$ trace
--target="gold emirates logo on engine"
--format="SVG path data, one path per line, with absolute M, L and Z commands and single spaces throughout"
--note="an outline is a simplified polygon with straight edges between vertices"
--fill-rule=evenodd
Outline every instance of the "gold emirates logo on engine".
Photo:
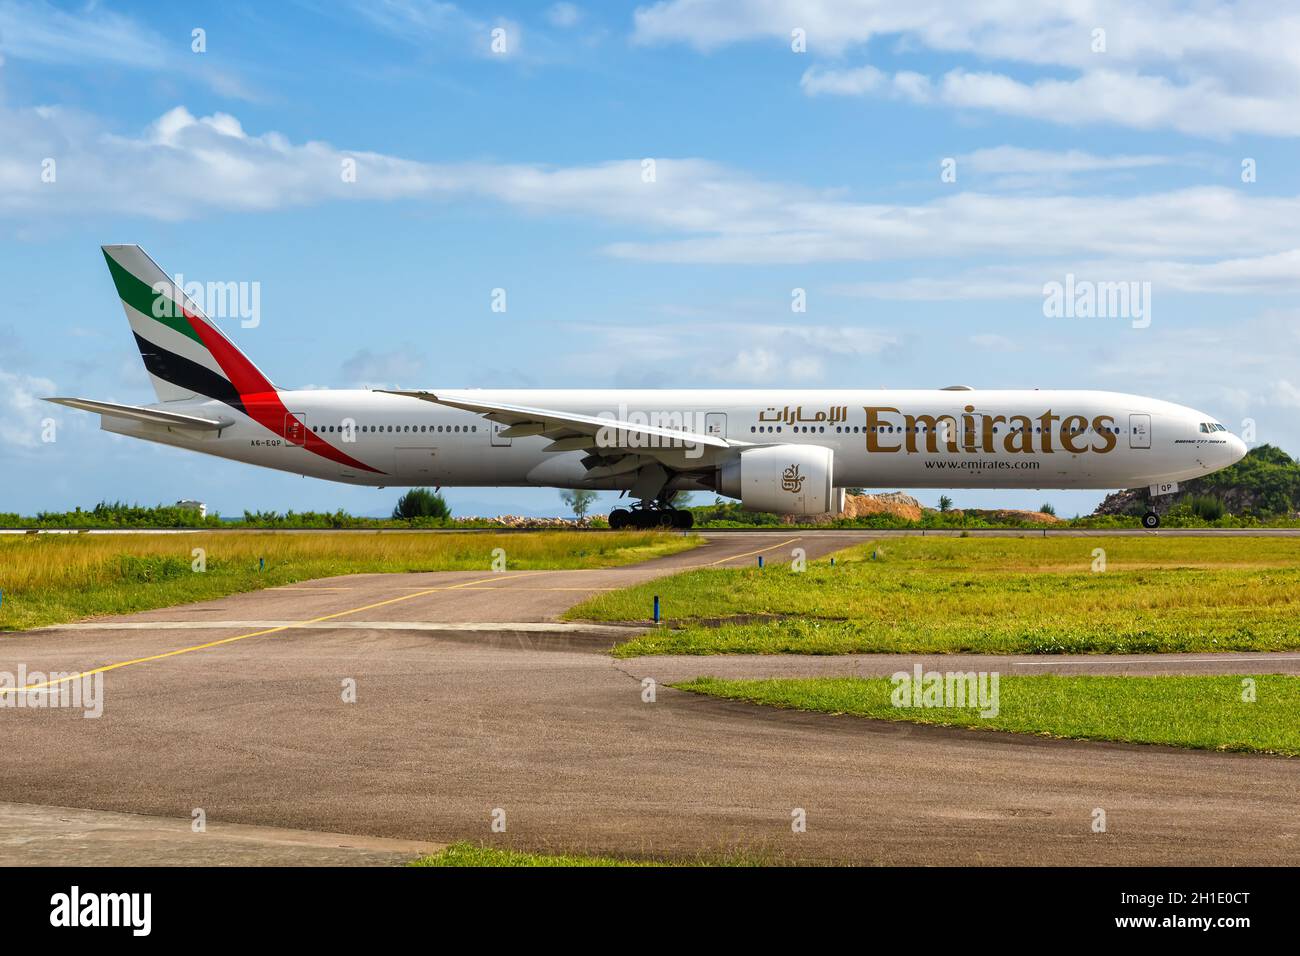
M 796 494 L 800 492 L 806 476 L 800 475 L 799 464 L 793 464 L 783 471 L 781 485 L 783 490 Z
M 1030 454 L 1063 452 L 1077 454 L 1089 452 L 1106 454 L 1117 446 L 1114 416 L 1098 415 L 1090 421 L 1085 415 L 1059 415 L 1050 409 L 1035 417 L 1024 415 L 992 415 L 977 412 L 974 406 L 967 405 L 960 416 L 903 414 L 899 408 L 863 406 L 866 413 L 866 449 L 872 453 L 918 452 L 983 453 L 1003 452 Z M 885 420 L 882 415 L 903 416 L 901 429 L 897 419 Z

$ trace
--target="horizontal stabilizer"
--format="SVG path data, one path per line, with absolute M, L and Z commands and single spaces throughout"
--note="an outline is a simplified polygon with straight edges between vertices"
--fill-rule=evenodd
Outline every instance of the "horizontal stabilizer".
M 53 397 L 44 400 L 68 407 L 153 424 L 158 424 L 171 427 L 201 430 L 218 430 L 234 424 L 234 418 L 210 418 L 158 409 L 77 398 Z

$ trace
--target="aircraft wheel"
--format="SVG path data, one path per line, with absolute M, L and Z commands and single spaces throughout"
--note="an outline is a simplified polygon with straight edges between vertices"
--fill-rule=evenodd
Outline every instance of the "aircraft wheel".
M 610 530 L 619 530 L 628 526 L 631 519 L 631 514 L 625 509 L 615 509 L 610 514 L 608 520 Z
M 1157 513 L 1153 511 L 1149 511 L 1142 516 L 1142 524 L 1144 528 L 1153 529 L 1159 527 L 1160 519 Z
M 686 510 L 679 510 L 675 513 L 673 525 L 676 529 L 687 530 L 693 527 L 694 521 L 693 513 Z

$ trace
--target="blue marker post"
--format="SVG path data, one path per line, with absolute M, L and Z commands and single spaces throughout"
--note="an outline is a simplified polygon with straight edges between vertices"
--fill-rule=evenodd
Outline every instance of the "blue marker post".
M 758 568 L 761 569 L 764 567 L 764 560 L 762 555 L 759 555 L 757 561 L 758 559 Z
M 835 565 L 835 558 L 832 556 L 830 559 L 830 566 L 834 567 Z
M 657 626 L 660 622 L 660 598 L 658 595 L 654 595 L 653 600 L 653 621 Z
M 259 571 L 264 570 L 264 564 L 265 566 L 264 558 L 259 557 Z

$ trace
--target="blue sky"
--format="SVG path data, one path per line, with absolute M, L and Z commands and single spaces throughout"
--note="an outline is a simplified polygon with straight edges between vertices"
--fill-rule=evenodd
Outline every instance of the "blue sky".
M 1300 283 L 1300 18 L 1261 3 L 944 4 L 935 2 L 680 0 L 652 4 L 224 3 L 219 5 L 0 1 L 0 440 L 6 473 L 0 511 L 34 512 L 121 498 L 146 503 L 197 497 L 218 510 L 309 508 L 385 513 L 398 493 L 305 480 L 99 433 L 96 418 L 36 401 L 49 393 L 140 403 L 153 398 L 97 246 L 134 241 L 187 280 L 260 283 L 260 325 L 220 324 L 280 386 L 947 386 L 1091 387 L 1133 391 L 1190 404 L 1293 453 L 1300 452 L 1300 337 L 1295 299 Z M 1150 282 L 1151 318 L 1045 318 L 1043 286 L 1070 274 L 1096 282 Z M 457 514 L 560 513 L 556 491 L 469 489 L 446 492 Z M 1100 493 L 955 492 L 957 504 L 1035 507 L 1046 497 L 1064 514 L 1090 510 Z M 507 312 L 491 312 L 492 289 L 506 289 Z M 792 289 L 806 289 L 807 312 L 791 312 Z M 340 162 L 356 160 L 356 182 L 341 181 Z M 41 441 L 45 418 L 57 421 L 57 441 Z M 42 182 L 44 160 L 55 160 L 55 182 Z M 944 159 L 955 160 L 956 181 L 942 179 Z M 655 160 L 655 182 L 642 180 L 644 160 Z

